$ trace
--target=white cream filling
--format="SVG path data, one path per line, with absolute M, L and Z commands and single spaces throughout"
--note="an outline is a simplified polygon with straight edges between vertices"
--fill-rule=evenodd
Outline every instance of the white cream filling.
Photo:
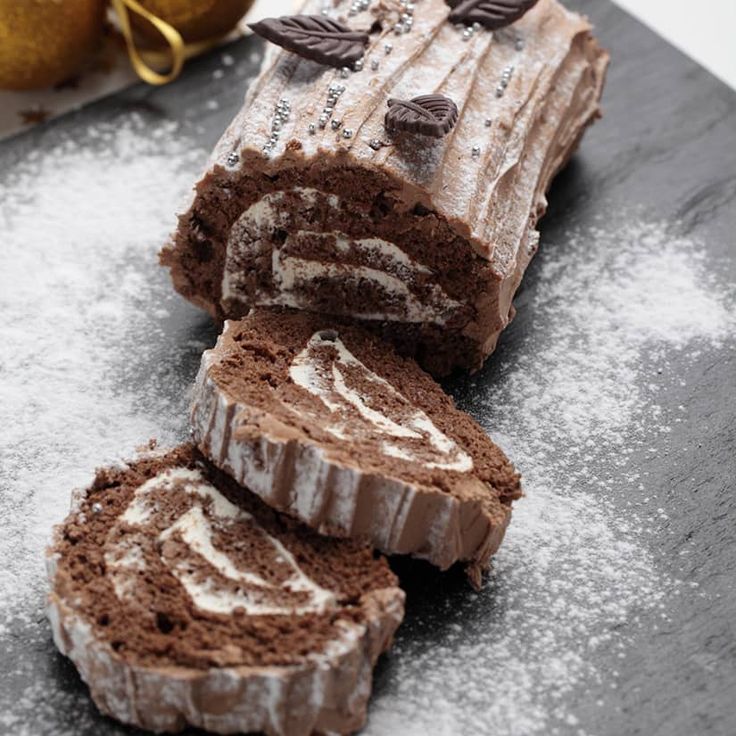
M 365 424 L 373 431 L 386 437 L 380 446 L 386 455 L 422 464 L 426 467 L 464 472 L 470 471 L 473 466 L 472 458 L 452 439 L 440 431 L 425 412 L 415 407 L 387 381 L 369 369 L 349 351 L 337 334 L 322 332 L 314 333 L 306 346 L 293 360 L 289 370 L 292 381 L 319 399 L 335 415 L 334 422 L 327 428 L 335 437 L 358 439 L 365 433 Z M 359 371 L 362 379 L 376 387 L 376 396 L 390 396 L 393 402 L 400 404 L 404 411 L 393 418 L 371 406 L 364 395 L 350 386 L 346 374 L 341 368 L 349 366 Z M 418 457 L 403 439 L 420 440 L 429 445 L 429 457 Z M 362 420 L 357 422 L 351 409 L 357 411 Z M 332 351 L 337 352 L 337 358 L 333 357 Z
M 163 490 L 182 493 L 196 499 L 196 503 L 158 534 L 157 540 L 161 550 L 166 541 L 176 537 L 220 575 L 236 584 L 241 583 L 250 589 L 236 587 L 234 591 L 220 586 L 214 578 L 201 579 L 201 574 L 192 569 L 187 559 L 169 560 L 162 553 L 162 559 L 200 609 L 217 613 L 229 614 L 241 607 L 249 615 L 285 615 L 324 611 L 337 603 L 334 593 L 320 586 L 303 572 L 292 554 L 279 540 L 257 527 L 273 548 L 275 560 L 288 565 L 293 572 L 283 583 L 273 584 L 256 572 L 239 569 L 227 554 L 213 545 L 213 523 L 223 526 L 247 521 L 251 527 L 256 524 L 254 517 L 227 499 L 198 472 L 184 468 L 168 469 L 136 489 L 132 502 L 109 533 L 105 551 L 105 559 L 117 597 L 122 600 L 135 596 L 136 573 L 146 566 L 139 544 L 144 525 L 154 522 L 158 511 L 151 492 Z M 273 592 L 284 591 L 308 593 L 308 603 L 288 606 L 268 602 Z M 131 533 L 127 527 L 124 534 L 120 534 L 120 525 L 142 529 L 140 533 Z M 207 498 L 211 501 L 206 510 L 203 503 Z
M 241 215 L 241 219 L 245 218 L 253 225 L 258 228 L 270 228 L 283 222 L 286 216 L 286 212 L 274 206 L 283 198 L 283 192 L 273 192 L 265 195 L 251 206 Z M 295 187 L 289 191 L 300 196 L 307 208 L 316 206 L 320 198 L 326 197 L 328 205 L 335 210 L 339 205 L 339 198 L 333 194 L 326 195 L 315 188 Z
M 451 298 L 436 284 L 432 284 L 426 294 L 420 298 L 409 288 L 418 276 L 432 274 L 429 268 L 413 259 L 394 243 L 375 237 L 355 239 L 338 230 L 323 232 L 300 229 L 293 233 L 289 233 L 283 246 L 257 238 L 245 243 L 234 234 L 228 242 L 226 264 L 222 286 L 223 299 L 248 300 L 243 275 L 230 263 L 240 260 L 235 256 L 263 254 L 272 248 L 272 278 L 276 293 L 256 293 L 256 304 L 271 306 L 276 305 L 308 310 L 312 308 L 311 300 L 305 289 L 314 283 L 332 280 L 348 283 L 371 282 L 385 297 L 378 308 L 367 309 L 361 304 L 344 305 L 343 314 L 361 319 L 444 324 L 463 303 Z M 283 204 L 284 192 L 276 192 L 265 195 L 245 211 L 234 228 L 234 232 L 269 233 L 286 226 L 288 213 Z M 308 235 L 334 241 L 335 259 L 325 262 L 285 253 L 286 248 L 294 252 L 300 239 Z M 307 210 L 321 198 L 334 210 L 340 208 L 340 200 L 333 194 L 327 195 L 313 188 L 295 188 L 290 191 L 300 196 Z M 347 254 L 352 249 L 373 257 L 385 265 L 378 267 L 350 264 L 340 260 L 340 254 Z

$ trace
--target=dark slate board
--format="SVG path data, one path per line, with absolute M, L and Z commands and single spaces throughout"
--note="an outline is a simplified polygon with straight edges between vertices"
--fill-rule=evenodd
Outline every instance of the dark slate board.
M 660 567 L 682 577 L 681 545 L 689 541 L 685 578 L 698 585 L 703 597 L 679 597 L 669 612 L 669 627 L 654 634 L 644 619 L 622 659 L 616 659 L 619 688 L 605 693 L 606 708 L 593 707 L 605 686 L 592 684 L 567 696 L 580 722 L 574 726 L 555 723 L 555 733 L 706 735 L 736 734 L 736 412 L 736 351 L 722 351 L 707 365 L 681 365 L 688 387 L 669 389 L 664 400 L 670 405 L 688 404 L 690 421 L 678 425 L 668 439 L 669 452 L 646 460 L 657 495 L 670 520 L 666 528 L 652 527 L 648 541 Z M 736 94 L 640 24 L 604 0 L 573 3 L 591 17 L 613 58 L 605 100 L 605 117 L 587 136 L 581 152 L 557 180 L 550 195 L 550 211 L 542 223 L 543 240 L 563 245 L 570 220 L 582 225 L 605 213 L 602 202 L 643 207 L 650 219 L 672 221 L 681 234 L 698 236 L 707 246 L 709 259 L 723 263 L 725 279 L 736 284 Z M 239 62 L 219 81 L 211 77 L 220 60 L 217 54 L 190 63 L 180 81 L 160 90 L 139 86 L 0 145 L 0 169 L 34 147 L 52 145 L 62 134 L 136 108 L 149 120 L 178 119 L 206 148 L 212 145 L 237 109 L 247 80 L 255 73 L 257 62 L 248 60 L 261 42 L 246 38 L 227 49 Z M 24 723 L 16 723 L 7 733 L 103 735 L 131 731 L 96 715 L 71 664 L 55 653 L 39 606 L 38 623 L 12 626 L 0 639 L 0 702 L 11 703 L 32 682 L 54 695 L 52 714 L 39 702 L 28 701 Z M 464 596 L 462 580 L 452 574 L 441 581 L 422 566 L 400 566 L 409 594 L 408 616 L 399 638 L 430 637 L 441 599 Z M 519 314 L 483 372 L 474 380 L 458 379 L 448 385 L 462 407 L 477 415 L 484 390 L 502 361 L 510 358 L 535 316 L 523 307 L 536 287 L 543 251 L 531 267 L 518 298 Z M 167 336 L 160 348 L 162 356 L 185 340 L 215 341 L 215 330 L 200 314 L 181 302 L 167 326 Z M 179 351 L 171 390 L 180 392 L 194 376 L 199 356 Z M 394 689 L 392 659 L 380 665 L 376 680 L 377 695 Z M 596 665 L 604 671 L 614 665 L 599 651 Z M 207 109 L 204 98 L 218 100 L 219 110 Z M 625 499 L 613 497 L 610 502 L 623 508 Z M 696 493 L 679 493 L 686 485 Z

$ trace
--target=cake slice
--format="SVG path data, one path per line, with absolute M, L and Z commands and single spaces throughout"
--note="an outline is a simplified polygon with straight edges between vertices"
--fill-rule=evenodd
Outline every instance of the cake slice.
M 215 348 L 205 353 L 195 387 L 192 414 L 193 439 L 208 458 L 275 508 L 291 514 L 322 533 L 367 540 L 384 552 L 415 555 L 445 569 L 459 560 L 465 563 L 475 586 L 501 541 L 510 517 L 512 501 L 521 495 L 519 477 L 503 453 L 468 415 L 456 409 L 450 397 L 411 359 L 399 357 L 388 344 L 361 328 L 316 314 L 275 310 L 255 310 L 241 321 L 229 321 Z
M 552 179 L 574 151 L 587 125 L 597 117 L 608 57 L 593 38 L 588 21 L 552 0 L 488 3 L 424 0 L 418 4 L 311 0 L 297 17 L 256 24 L 255 30 L 286 48 L 272 46 L 259 77 L 251 84 L 243 107 L 222 137 L 173 238 L 160 254 L 178 291 L 219 319 L 242 317 L 251 307 L 279 305 L 355 319 L 389 339 L 435 374 L 445 374 L 456 366 L 478 369 L 513 315 L 512 299 L 538 243 L 537 221 L 546 209 L 545 193 Z M 512 25 L 490 31 L 498 22 L 486 5 L 513 19 L 535 5 Z
M 158 732 L 180 730 L 190 724 L 217 733 L 263 733 L 269 736 L 306 736 L 313 733 L 352 733 L 364 724 L 375 659 L 388 648 L 403 615 L 404 596 L 386 563 L 365 546 L 349 541 L 323 538 L 299 524 L 276 513 L 207 462 L 192 445 L 185 445 L 166 453 L 146 456 L 128 466 L 99 471 L 93 485 L 77 499 L 69 518 L 57 529 L 47 557 L 50 581 L 49 614 L 56 646 L 74 662 L 100 711 L 123 722 Z

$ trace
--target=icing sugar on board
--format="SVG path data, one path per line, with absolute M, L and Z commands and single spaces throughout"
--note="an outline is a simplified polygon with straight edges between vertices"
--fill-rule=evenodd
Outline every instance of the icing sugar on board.
M 488 586 L 478 595 L 468 590 L 461 574 L 441 577 L 420 564 L 398 564 L 409 594 L 406 620 L 394 650 L 379 666 L 368 734 L 437 734 L 538 733 L 730 734 L 736 731 L 732 702 L 736 548 L 734 528 L 735 422 L 734 258 L 736 94 L 604 0 L 569 3 L 587 12 L 612 56 L 602 120 L 588 133 L 580 152 L 552 188 L 549 213 L 542 223 L 542 245 L 517 298 L 517 317 L 482 373 L 447 384 L 461 406 L 489 429 L 525 475 L 528 497 L 520 502 Z M 226 50 L 236 64 L 223 64 L 220 52 L 192 63 L 180 81 L 159 91 L 138 87 L 0 145 L 0 213 L 7 257 L 0 273 L 0 517 L 3 525 L 0 620 L 0 733 L 92 736 L 128 732 L 97 715 L 72 666 L 55 652 L 43 614 L 42 547 L 49 525 L 65 515 L 70 488 L 89 482 L 93 468 L 156 433 L 171 445 L 185 434 L 186 396 L 202 352 L 217 336 L 207 319 L 172 294 L 166 274 L 155 267 L 156 248 L 173 223 L 172 214 L 218 136 L 239 106 L 245 85 L 257 69 L 260 41 L 247 38 Z M 100 232 L 108 232 L 105 252 L 98 248 Z M 98 200 L 92 182 L 105 189 L 105 201 Z

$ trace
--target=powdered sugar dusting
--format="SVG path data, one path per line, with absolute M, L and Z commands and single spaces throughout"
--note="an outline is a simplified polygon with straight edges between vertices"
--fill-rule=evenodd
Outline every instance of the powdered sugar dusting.
M 160 369 L 141 374 L 165 339 L 164 327 L 170 290 L 165 276 L 156 265 L 156 252 L 173 226 L 173 215 L 204 157 L 171 123 L 153 125 L 134 115 L 85 131 L 83 145 L 67 138 L 50 150 L 35 150 L 0 175 L 0 228 L 3 234 L 3 263 L 0 272 L 0 420 L 2 431 L 0 534 L 0 612 L 38 619 L 43 581 L 42 552 L 52 525 L 67 514 L 71 487 L 87 484 L 95 467 L 133 453 L 133 448 L 154 436 L 170 443 L 185 435 L 185 392 L 172 401 L 160 385 L 182 352 L 160 356 Z
M 666 597 L 677 595 L 682 584 L 660 574 L 646 536 L 649 495 L 640 457 L 653 449 L 663 453 L 670 428 L 651 376 L 666 373 L 670 357 L 694 361 L 734 338 L 736 291 L 719 289 L 705 264 L 700 244 L 670 235 L 666 225 L 626 219 L 625 224 L 579 231 L 561 248 L 547 244 L 531 303 L 523 306 L 533 317 L 520 350 L 507 358 L 494 385 L 473 387 L 465 401 L 513 458 L 523 474 L 527 497 L 517 504 L 512 523 L 487 587 L 478 595 L 453 596 L 445 611 L 420 613 L 403 631 L 388 675 L 387 692 L 374 705 L 368 734 L 385 734 L 390 727 L 404 735 L 588 733 L 574 704 L 580 692 L 616 687 L 616 659 L 624 654 L 640 619 L 666 621 Z M 614 664 L 604 672 L 592 662 L 601 656 Z M 614 506 L 614 497 L 628 499 Z
M 372 711 L 368 734 L 524 734 L 586 731 L 572 695 L 600 682 L 616 687 L 615 665 L 603 673 L 592 660 L 603 651 L 614 664 L 640 620 L 666 620 L 666 597 L 678 594 L 680 584 L 659 574 L 644 528 L 652 509 L 642 455 L 665 448 L 671 423 L 682 419 L 665 411 L 652 376 L 668 376 L 670 358 L 695 360 L 733 345 L 735 296 L 706 275 L 718 271 L 695 241 L 670 236 L 668 228 L 633 218 L 625 224 L 578 231 L 571 243 L 545 245 L 537 282 L 524 309 L 532 315 L 521 344 L 500 367 L 492 385 L 478 381 L 462 399 L 512 456 L 524 474 L 527 497 L 520 502 L 488 585 L 481 594 L 459 591 L 438 598 L 431 611 L 414 613 L 403 629 Z M 204 158 L 171 124 L 150 125 L 132 116 L 87 131 L 84 144 L 64 143 L 32 154 L 0 174 L 0 216 L 4 257 L 0 277 L 0 526 L 0 631 L 5 659 L 0 679 L 0 728 L 19 735 L 99 733 L 99 725 L 87 695 L 69 684 L 70 666 L 43 652 L 51 646 L 41 611 L 43 592 L 42 550 L 51 526 L 67 512 L 70 488 L 88 483 L 93 467 L 131 454 L 133 447 L 154 435 L 171 444 L 185 435 L 186 373 L 193 375 L 204 347 L 202 335 L 172 334 L 169 300 L 175 299 L 179 318 L 188 308 L 172 295 L 167 275 L 155 267 L 155 252 L 173 224 L 171 217 Z M 4 678 L 29 684 L 23 694 L 16 687 L 3 689 Z M 629 504 L 612 504 L 613 497 L 632 498 Z M 13 617 L 13 637 L 2 631 Z

